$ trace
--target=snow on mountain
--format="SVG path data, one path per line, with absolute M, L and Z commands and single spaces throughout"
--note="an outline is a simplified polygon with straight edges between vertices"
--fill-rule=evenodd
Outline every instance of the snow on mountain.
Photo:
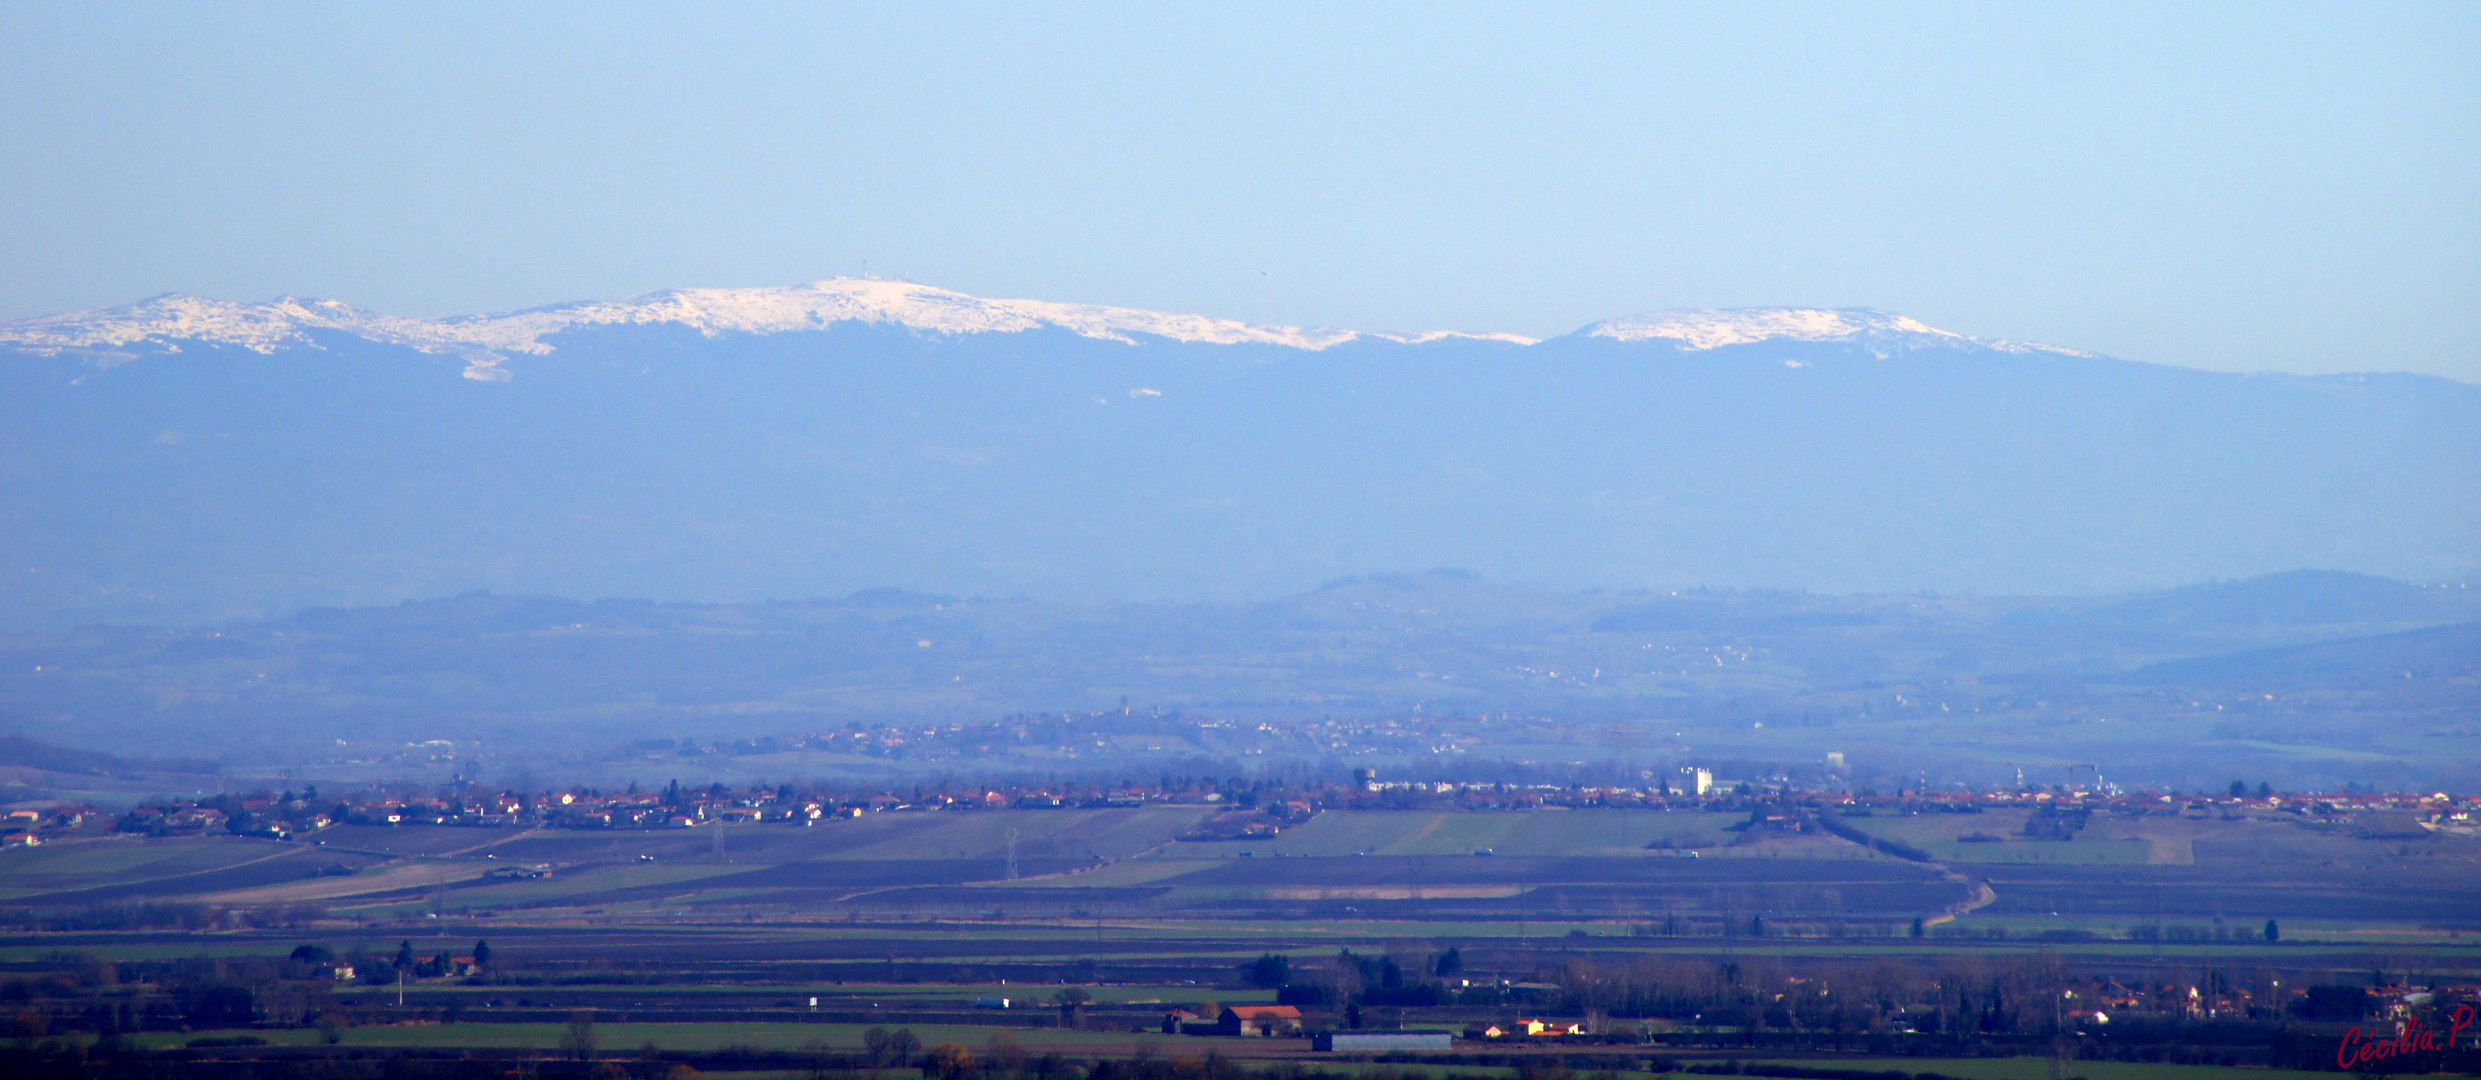
M 0 323 L 0 341 L 39 351 L 128 347 L 136 343 L 194 341 L 248 348 L 262 353 L 313 342 L 309 330 L 328 330 L 470 358 L 487 371 L 468 371 L 477 377 L 500 377 L 495 361 L 510 354 L 545 354 L 553 349 L 544 339 L 580 327 L 639 324 L 683 324 L 710 336 L 728 333 L 762 334 L 817 329 L 842 321 L 893 324 L 928 332 L 954 334 L 1012 332 L 1055 326 L 1084 336 L 1134 343 L 1140 335 L 1185 342 L 1272 345 L 1315 351 L 1367 337 L 1410 343 L 1460 336 L 1531 343 L 1527 337 L 1446 333 L 1388 334 L 1253 324 L 1202 316 L 1033 300 L 985 299 L 911 282 L 839 277 L 792 287 L 669 290 L 618 301 L 575 302 L 505 313 L 428 320 L 368 313 L 340 302 L 283 298 L 264 304 L 242 304 L 168 294 L 129 305 Z
M 1317 351 L 1360 337 L 1354 332 L 1255 325 L 1200 316 L 1029 300 L 991 300 L 903 281 L 841 278 L 782 288 L 669 290 L 621 301 L 562 304 L 513 313 L 448 320 L 442 324 L 478 343 L 509 352 L 548 352 L 540 339 L 577 326 L 646 323 L 684 324 L 710 336 L 730 332 L 761 334 L 817 328 L 844 321 L 896 324 L 919 330 L 953 334 L 1024 331 L 1049 326 L 1065 328 L 1084 336 L 1133 342 L 1131 335 L 1141 334 L 1181 341 L 1223 344 L 1263 343 Z
M 38 352 L 103 350 L 106 364 L 131 358 L 117 351 L 145 342 L 170 352 L 187 340 L 262 351 L 317 344 L 314 332 L 343 333 L 467 359 L 467 377 L 495 381 L 509 377 L 499 364 L 512 356 L 549 354 L 561 332 L 596 326 L 665 324 L 691 327 L 708 336 L 813 330 L 844 322 L 887 324 L 940 334 L 1008 333 L 1055 327 L 1092 338 L 1134 343 L 1142 337 L 1215 344 L 1259 344 L 1318 351 L 1363 338 L 1417 344 L 1453 337 L 1531 344 L 1535 339 L 1510 334 L 1382 333 L 1253 324 L 1204 316 L 1022 299 L 987 299 L 911 282 L 865 278 L 835 278 L 790 287 L 668 290 L 617 301 L 584 301 L 495 314 L 425 319 L 371 313 L 340 302 L 287 297 L 261 304 L 242 304 L 169 294 L 127 305 L 0 323 L 0 343 Z M 2072 352 L 2009 342 L 1977 342 L 1900 315 L 1869 309 L 1752 308 L 1661 312 L 1599 322 L 1579 333 L 1624 342 L 1667 340 L 1696 351 L 1769 340 L 1856 341 L 1894 345 L 1975 343 L 2010 351 Z
M 1684 349 L 1698 351 L 1769 340 L 1828 341 L 1896 337 L 1926 338 L 1961 344 L 1970 339 L 1934 328 L 1907 317 L 1873 309 L 1768 308 L 1667 311 L 1610 320 L 1585 328 L 1585 335 L 1629 342 L 1663 338 L 1678 341 Z
M 284 297 L 262 304 L 244 304 L 166 293 L 124 306 L 78 311 L 0 323 L 0 341 L 34 351 L 113 349 L 151 340 L 167 343 L 190 341 L 239 346 L 266 353 L 285 346 L 311 343 L 308 330 L 341 331 L 376 340 L 434 348 L 461 344 L 426 320 L 370 313 L 338 301 Z

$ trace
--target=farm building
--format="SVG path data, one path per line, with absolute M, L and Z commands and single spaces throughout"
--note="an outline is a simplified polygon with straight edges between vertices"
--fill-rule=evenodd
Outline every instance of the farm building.
M 1583 1026 L 1577 1023 L 1525 1019 L 1467 1030 L 1467 1038 L 1494 1039 L 1573 1036 L 1584 1034 Z
M 1301 1014 L 1297 1007 L 1276 1005 L 1272 1006 L 1226 1006 L 1217 1019 L 1218 1034 L 1229 1036 L 1274 1036 L 1295 1034 L 1300 1030 Z

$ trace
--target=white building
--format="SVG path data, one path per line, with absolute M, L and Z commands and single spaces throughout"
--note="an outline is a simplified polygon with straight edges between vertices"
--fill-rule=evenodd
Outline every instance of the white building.
M 1684 767 L 1678 770 L 1678 777 L 1675 787 L 1684 793 L 1700 797 L 1706 795 L 1713 786 L 1713 777 L 1710 770 L 1696 767 Z

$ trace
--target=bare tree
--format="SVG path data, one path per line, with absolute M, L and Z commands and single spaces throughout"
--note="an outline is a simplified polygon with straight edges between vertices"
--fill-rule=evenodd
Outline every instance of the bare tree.
M 571 1014 L 561 1038 L 560 1051 L 564 1056 L 576 1060 L 590 1060 L 595 1056 L 597 1047 L 592 1014 L 591 1010 L 581 1010 Z

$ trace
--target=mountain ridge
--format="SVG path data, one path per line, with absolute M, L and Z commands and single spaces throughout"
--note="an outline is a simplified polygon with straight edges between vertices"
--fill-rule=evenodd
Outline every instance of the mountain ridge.
M 343 302 L 286 296 L 257 305 L 166 293 L 124 305 L 0 322 L 0 340 L 29 350 L 122 347 L 155 339 L 212 341 L 262 352 L 306 342 L 304 330 L 329 330 L 430 350 L 478 349 L 494 353 L 543 355 L 554 349 L 542 339 L 579 327 L 642 324 L 678 324 L 711 336 L 730 332 L 764 334 L 816 329 L 839 322 L 889 323 L 943 334 L 1014 332 L 1052 325 L 1086 336 L 1129 343 L 1131 334 L 1210 344 L 1271 344 L 1314 352 L 1363 337 L 1417 343 L 1452 337 L 1531 344 L 1536 340 L 1518 335 L 1432 331 L 1393 333 L 1253 324 L 1207 316 L 1023 299 L 986 299 L 915 283 L 873 278 L 834 278 L 788 287 L 667 289 L 615 301 L 571 301 L 506 312 L 429 319 L 373 313 Z
M 834 295 L 682 295 L 628 310 L 559 307 L 452 339 L 344 305 L 299 301 L 236 326 L 234 343 L 146 337 L 163 326 L 121 314 L 10 324 L 0 361 L 0 498 L 15 516 L 0 536 L 0 625 L 170 619 L 491 591 L 737 601 L 895 585 L 931 594 L 1204 599 L 1276 594 L 1346 574 L 1408 566 L 1466 566 L 1495 580 L 1602 586 L 1769 586 L 1840 592 L 2102 593 L 2314 566 L 2433 582 L 2481 562 L 2481 387 L 2420 375 L 2239 375 L 1977 341 L 1878 313 L 1800 309 L 1637 317 L 1624 334 L 1583 331 L 1540 341 L 1358 334 L 1314 350 L 1218 324 L 1148 324 L 1134 315 L 1011 308 L 895 282 L 882 318 L 808 322 Z M 162 300 L 173 332 L 233 312 Z
M 547 354 L 556 348 L 544 340 L 581 327 L 647 324 L 682 324 L 709 336 L 724 333 L 768 334 L 817 329 L 840 322 L 888 323 L 936 333 L 994 333 L 1058 326 L 1087 337 L 1133 343 L 1130 334 L 1206 344 L 1265 344 L 1316 352 L 1359 339 L 1419 344 L 1450 338 L 1532 345 L 1543 340 L 1516 334 L 1432 330 L 1401 332 L 1253 324 L 1208 316 L 1024 299 L 987 299 L 916 283 L 874 278 L 833 278 L 787 287 L 666 289 L 615 301 L 573 301 L 503 312 L 429 319 L 372 312 L 342 301 L 284 296 L 257 305 L 168 293 L 127 304 L 0 322 L 0 341 L 33 352 L 124 348 L 145 343 L 212 342 L 267 353 L 282 347 L 313 344 L 309 331 L 339 331 L 377 342 L 481 358 Z M 1879 310 L 1766 307 L 1656 311 L 1600 321 L 1566 334 L 1627 342 L 1664 341 L 1690 352 L 1769 341 L 1870 341 L 1894 345 L 1961 344 L 2090 356 L 2077 350 L 2004 341 L 1981 341 Z

